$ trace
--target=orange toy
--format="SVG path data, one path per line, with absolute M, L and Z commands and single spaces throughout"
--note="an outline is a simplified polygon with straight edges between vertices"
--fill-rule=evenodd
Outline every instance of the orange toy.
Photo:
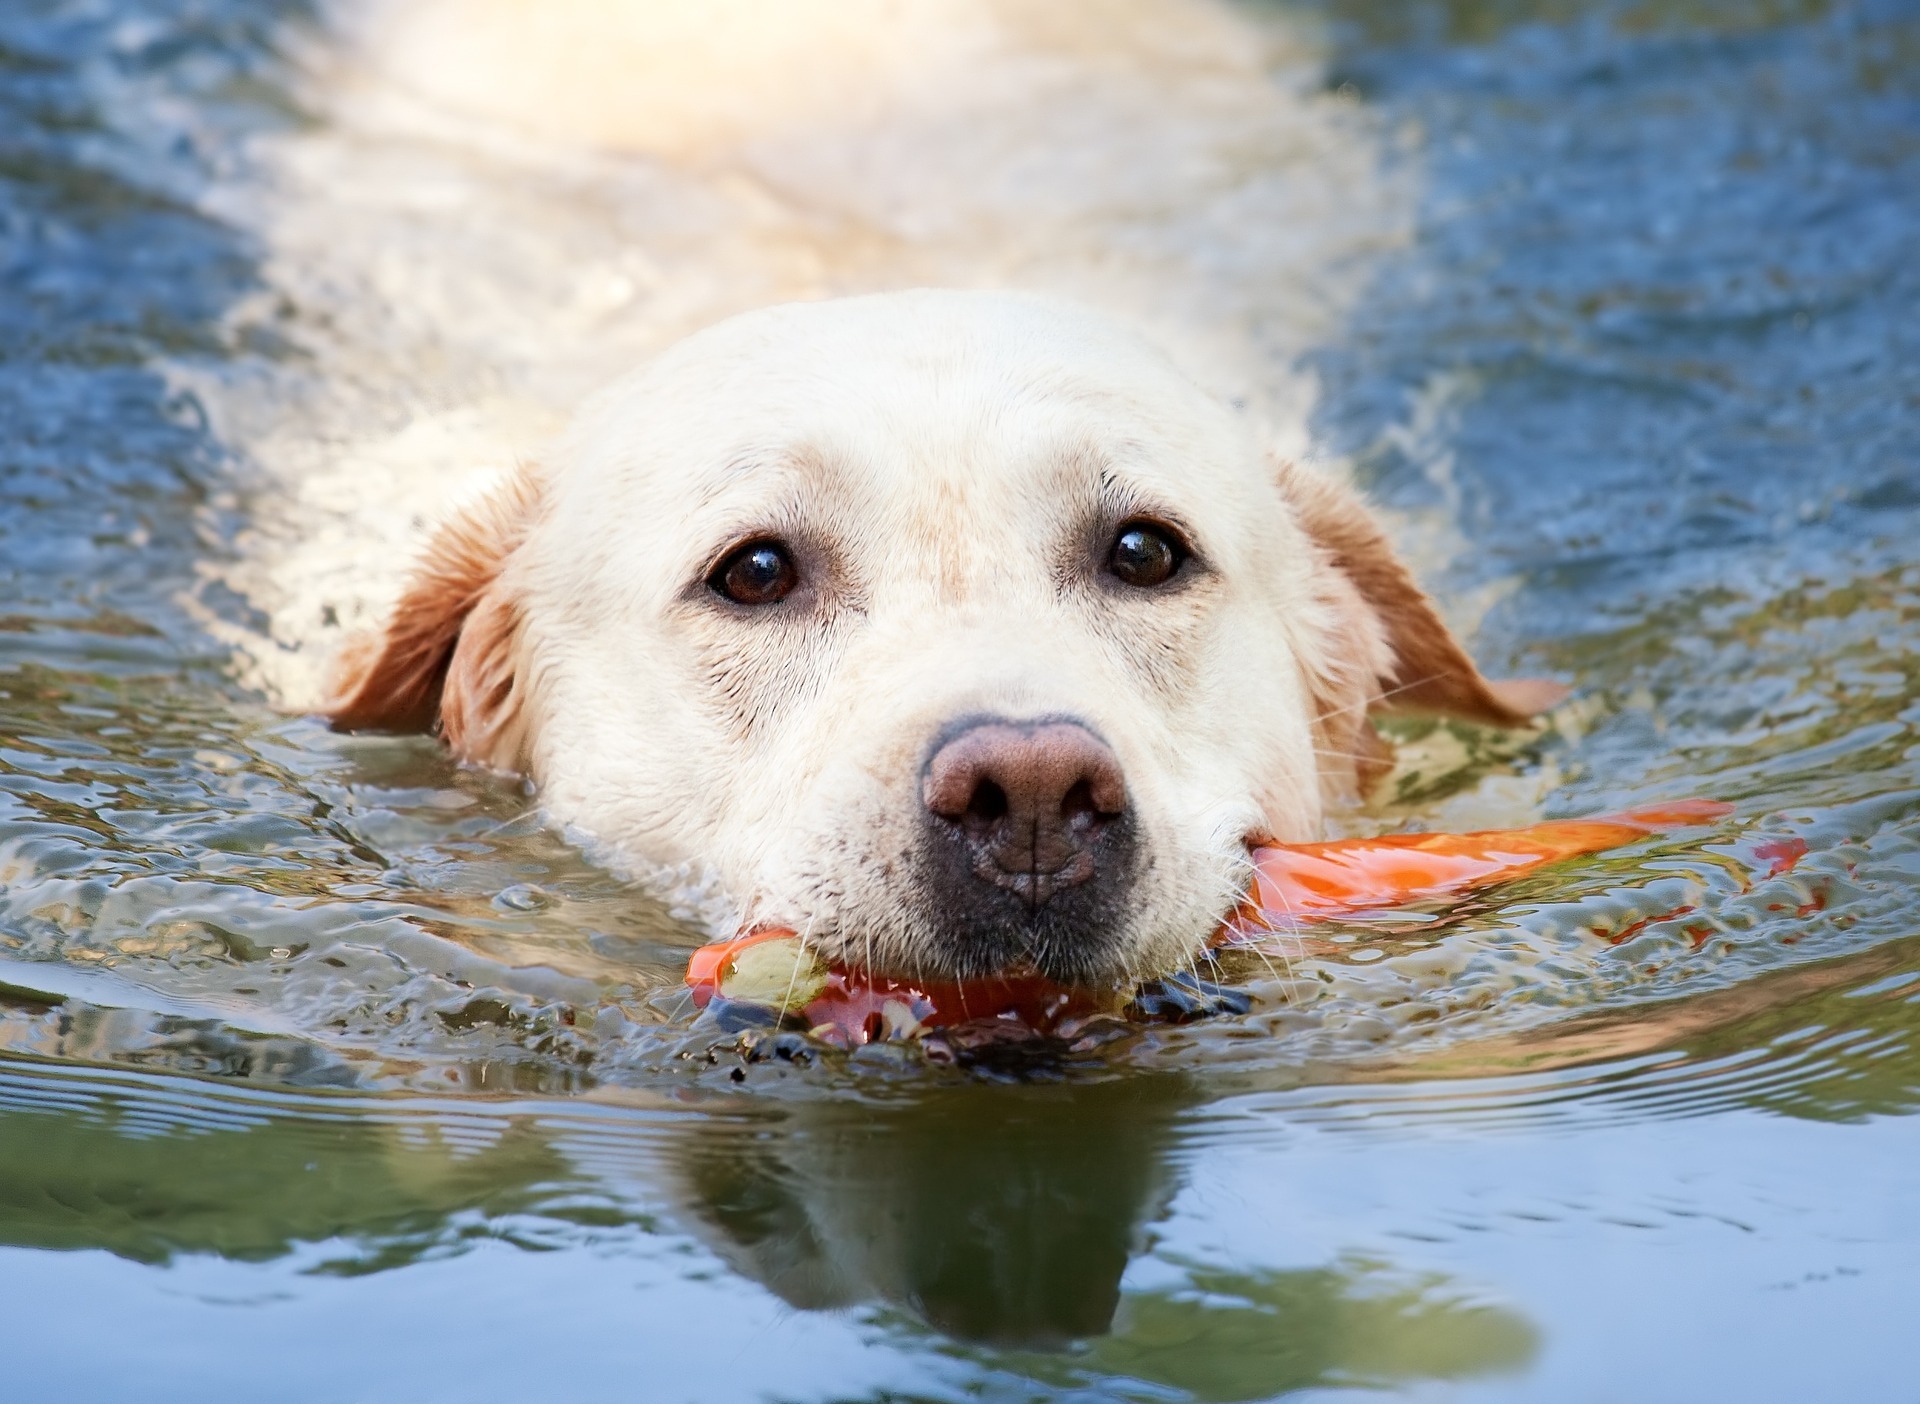
M 1608 850 L 1667 829 L 1710 823 L 1731 813 L 1732 805 L 1695 799 L 1589 820 L 1547 822 L 1516 830 L 1458 834 L 1415 834 L 1292 845 L 1260 845 L 1250 851 L 1254 875 L 1247 898 L 1215 934 L 1214 945 L 1233 945 L 1329 918 L 1472 891 L 1569 857 Z M 1067 1020 L 1101 1011 L 1112 1003 L 1093 992 L 1066 988 L 1034 976 L 1015 976 L 963 984 L 900 980 L 827 967 L 810 956 L 794 932 L 776 927 L 700 948 L 690 959 L 686 980 L 697 1005 L 707 1008 L 717 996 L 730 1007 L 761 1011 L 760 1021 L 804 1027 L 827 1042 L 848 1046 L 952 1024 L 994 1021 L 1033 1032 L 1054 1032 Z
M 1547 863 L 1621 846 L 1665 829 L 1710 823 L 1732 812 L 1732 805 L 1693 799 L 1590 820 L 1550 821 L 1516 830 L 1456 834 L 1417 834 L 1303 844 L 1258 846 L 1251 851 L 1255 877 L 1246 903 L 1228 919 L 1222 934 L 1227 942 L 1276 930 L 1287 931 L 1304 922 L 1460 893 L 1511 878 Z
M 1092 992 L 1064 987 L 1038 976 L 1017 976 L 961 983 L 895 979 L 828 967 L 814 959 L 791 930 L 773 927 L 699 949 L 690 960 L 686 980 L 697 1006 L 708 1007 L 715 997 L 765 1013 L 756 1021 L 800 1025 L 824 1041 L 843 1047 L 892 1038 L 910 1037 L 922 1030 L 978 1020 L 1003 1020 L 1011 1028 L 1050 1033 L 1067 1019 L 1097 1012 L 1110 1002 Z

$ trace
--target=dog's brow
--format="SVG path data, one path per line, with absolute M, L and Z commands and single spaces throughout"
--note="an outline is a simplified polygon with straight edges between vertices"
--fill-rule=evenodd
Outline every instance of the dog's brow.
M 787 539 L 806 533 L 810 518 L 803 506 L 805 495 L 785 491 L 778 496 L 754 503 L 715 505 L 717 510 L 696 514 L 687 521 L 684 534 L 690 551 L 696 553 L 695 574 L 703 578 L 733 549 L 758 537 Z
M 695 501 L 704 506 L 741 489 L 743 485 L 776 482 L 792 484 L 802 493 L 818 487 L 833 471 L 827 455 L 812 446 L 749 446 L 733 453 L 714 471 L 697 479 Z
M 812 446 L 784 446 L 745 449 L 727 458 L 719 468 L 697 476 L 689 494 L 690 504 L 681 522 L 681 535 L 700 550 L 716 549 L 719 537 L 734 541 L 755 533 L 777 534 L 800 526 L 808 504 L 819 504 L 835 471 L 829 457 Z
M 1173 527 L 1198 550 L 1200 536 L 1186 514 L 1165 498 L 1164 493 L 1132 480 L 1109 460 L 1102 468 L 1097 491 L 1097 511 L 1105 527 L 1132 518 L 1147 518 Z

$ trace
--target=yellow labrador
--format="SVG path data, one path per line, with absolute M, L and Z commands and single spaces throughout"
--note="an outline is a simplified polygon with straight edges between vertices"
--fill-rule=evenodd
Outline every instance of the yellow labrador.
M 1249 840 L 1317 837 L 1326 800 L 1363 776 L 1379 753 L 1367 712 L 1385 702 L 1516 725 L 1560 695 L 1551 683 L 1488 683 L 1457 644 L 1358 500 L 1336 483 L 1275 459 L 1252 423 L 1125 329 L 1069 304 L 1014 294 L 917 291 L 777 307 L 746 314 L 690 337 L 590 403 L 544 463 L 442 528 L 386 626 L 348 651 L 326 712 L 342 727 L 438 729 L 461 758 L 533 777 L 553 818 L 588 833 L 623 867 L 704 864 L 748 923 L 793 926 L 829 956 L 887 972 L 964 977 L 1027 966 L 1064 981 L 1101 982 L 1167 970 L 1191 959 L 1240 892 Z

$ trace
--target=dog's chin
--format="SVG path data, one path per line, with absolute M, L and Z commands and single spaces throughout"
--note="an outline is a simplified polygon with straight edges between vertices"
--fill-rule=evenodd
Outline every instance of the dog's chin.
M 977 854 L 964 844 L 925 840 L 885 863 L 876 854 L 849 862 L 845 851 L 778 876 L 766 875 L 756 886 L 770 898 L 748 908 L 748 925 L 787 927 L 802 933 L 819 960 L 850 973 L 911 982 L 954 983 L 1035 978 L 1090 991 L 1112 991 L 1188 968 L 1203 953 L 1239 899 L 1246 857 L 1153 842 L 1135 832 L 1102 852 L 1112 863 L 1112 879 L 1053 888 L 1039 904 L 1018 884 L 1004 885 L 980 878 Z
M 1032 917 L 1023 911 L 1012 915 L 1005 922 L 938 933 L 928 945 L 923 965 L 956 982 L 1038 977 L 1059 985 L 1089 988 L 1110 988 L 1138 969 L 1135 951 L 1123 934 L 1109 927 L 1091 932 L 1070 917 L 1044 912 Z
M 1066 986 L 1110 985 L 1130 969 L 1140 843 L 1130 819 L 1112 825 L 1090 849 L 1077 855 L 1082 865 L 1079 880 L 1001 873 L 983 847 L 952 826 L 936 826 L 921 834 L 908 887 L 916 954 L 950 980 L 971 981 L 1029 973 Z
M 1226 911 L 1169 915 L 1153 928 L 1142 928 L 1143 913 L 1089 923 L 1067 910 L 1030 912 L 1023 903 L 1009 903 L 1000 920 L 979 921 L 930 920 L 925 907 L 871 918 L 812 923 L 809 943 L 823 961 L 839 969 L 864 976 L 913 982 L 952 984 L 1039 979 L 1061 986 L 1092 991 L 1119 990 L 1189 966 L 1205 950 Z
M 839 968 L 880 978 L 957 984 L 1041 979 L 1056 985 L 1092 991 L 1111 991 L 1187 967 L 1205 948 L 1226 912 L 1207 911 L 1181 915 L 1097 910 L 1093 916 L 1057 900 L 1036 911 L 1011 899 L 992 917 L 973 904 L 964 923 L 951 912 L 930 912 L 931 903 L 870 925 L 857 921 L 816 939 L 821 957 Z
M 1044 981 L 1057 986 L 1093 991 L 1110 991 L 1138 981 L 1143 970 L 1138 953 L 1123 941 L 1113 940 L 1091 949 L 1082 942 L 1071 944 L 1059 934 L 1040 930 L 1020 933 L 969 933 L 961 940 L 888 942 L 883 956 L 879 941 L 869 943 L 858 937 L 820 944 L 821 955 L 835 966 L 864 977 L 924 984 L 961 985 Z

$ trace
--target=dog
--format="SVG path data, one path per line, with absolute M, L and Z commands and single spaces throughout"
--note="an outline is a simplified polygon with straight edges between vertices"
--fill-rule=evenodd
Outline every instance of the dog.
M 922 290 L 761 308 L 691 336 L 591 401 L 547 457 L 443 525 L 383 626 L 348 648 L 323 712 L 339 728 L 438 731 L 457 757 L 536 781 L 547 811 L 629 871 L 702 864 L 749 926 L 790 926 L 830 959 L 885 974 L 958 980 L 1028 969 L 1065 984 L 1123 982 L 1186 965 L 1241 896 L 1249 843 L 1317 838 L 1329 799 L 1364 782 L 1384 758 L 1369 712 L 1404 706 L 1496 726 L 1522 726 L 1561 695 L 1555 684 L 1483 678 L 1355 494 L 1272 453 L 1257 425 L 1124 325 L 1068 303 L 1024 294 Z

